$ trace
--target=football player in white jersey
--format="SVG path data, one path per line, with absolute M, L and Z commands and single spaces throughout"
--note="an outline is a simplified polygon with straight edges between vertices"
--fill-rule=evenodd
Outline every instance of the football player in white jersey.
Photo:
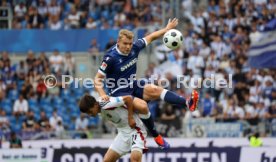
M 133 100 L 132 96 L 110 97 L 110 101 L 105 101 L 101 99 L 98 101 L 92 96 L 85 94 L 81 99 L 79 103 L 79 107 L 81 112 L 87 114 L 91 116 L 97 116 L 98 113 L 100 113 L 103 119 L 112 122 L 117 129 L 118 133 L 115 139 L 109 148 L 104 157 L 104 162 L 115 162 L 122 156 L 127 153 L 131 152 L 131 157 L 130 155 L 131 162 L 141 162 L 143 152 L 147 151 L 147 147 L 145 146 L 147 133 L 142 121 L 141 121 L 137 113 L 133 113 Z

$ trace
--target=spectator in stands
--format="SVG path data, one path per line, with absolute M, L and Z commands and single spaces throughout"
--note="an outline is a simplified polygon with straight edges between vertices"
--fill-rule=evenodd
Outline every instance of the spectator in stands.
M 49 59 L 51 68 L 51 70 L 54 74 L 55 73 L 59 70 L 62 69 L 63 58 L 60 54 L 59 56 L 59 52 L 58 50 L 54 50 L 53 55 L 51 55 Z
M 201 77 L 202 75 L 202 69 L 204 66 L 204 62 L 203 57 L 198 55 L 198 51 L 199 53 L 198 49 L 194 49 L 193 53 L 191 55 L 188 59 L 187 68 L 191 70 L 192 70 L 193 74 Z
M 20 98 L 16 100 L 13 107 L 13 115 L 17 116 L 24 115 L 28 112 L 28 103 L 26 99 L 25 100 L 22 94 L 20 94 L 19 97 Z
M 66 52 L 63 61 L 64 69 L 63 67 L 64 74 L 68 75 L 72 75 L 74 74 L 75 64 L 75 59 L 73 58 L 71 53 L 70 52 Z
M 10 148 L 22 148 L 22 142 L 20 138 L 18 138 L 15 132 L 11 132 L 10 137 L 10 141 L 9 139 L 10 144 Z
M 50 126 L 49 120 L 46 115 L 44 111 L 41 111 L 40 114 L 40 120 L 39 118 L 38 123 L 39 125 L 41 130 L 44 131 L 51 131 L 52 129 L 51 128 L 51 124 Z
M 89 17 L 85 26 L 87 30 L 88 29 L 96 29 L 97 27 L 97 21 L 96 23 L 92 17 Z
M 80 117 L 77 118 L 75 124 L 75 129 L 79 131 L 87 131 L 88 129 L 88 124 L 89 122 L 85 115 L 86 114 L 81 114 Z
M 15 4 L 14 13 L 15 11 L 15 16 L 19 21 L 20 23 L 24 18 L 24 17 L 27 12 L 27 8 L 25 4 L 23 3 L 25 2 L 22 2 L 18 3 L 16 6 Z
M 32 50 L 29 50 L 27 54 L 26 62 L 28 67 L 29 72 L 31 70 L 33 70 L 34 66 L 34 64 L 36 60 L 34 53 Z
M 62 12 L 61 8 L 62 7 L 58 5 L 56 0 L 51 0 L 50 4 L 48 6 L 48 11 L 49 17 L 54 16 L 60 16 L 61 14 L 61 10 Z
M 47 89 L 47 94 L 52 97 L 58 97 L 60 93 L 60 87 L 62 83 L 57 81 L 56 79 L 49 79 L 49 81 L 50 82 L 46 83 L 48 87 L 52 87 Z
M 163 111 L 161 115 L 160 120 L 165 121 L 172 121 L 176 119 L 176 116 L 173 106 L 168 104 L 165 104 L 163 108 Z
M 5 99 L 6 93 L 6 84 L 2 81 L 4 80 L 0 79 L 0 102 L 4 97 Z
M 57 124 L 55 128 L 55 133 L 58 138 L 63 138 L 65 134 L 65 129 L 61 120 L 58 120 Z
M 112 38 L 110 38 L 108 43 L 107 43 L 105 47 L 105 51 L 109 50 L 110 48 L 116 44 L 115 40 Z
M 39 126 L 34 117 L 34 112 L 30 110 L 30 111 L 27 112 L 25 121 L 23 122 L 22 127 L 23 131 L 32 131 L 30 132 L 37 130 L 38 130 Z
M 7 51 L 3 51 L 1 56 L 0 60 L 4 62 L 2 63 L 9 62 L 11 61 L 9 57 L 9 53 Z
M 70 26 L 70 28 L 74 29 L 79 28 L 80 28 L 80 23 L 81 17 L 80 13 L 78 13 L 75 7 L 71 7 L 71 10 L 67 18 L 69 22 Z
M 203 98 L 202 99 L 202 106 L 201 113 L 203 117 L 210 117 L 212 116 L 214 112 L 213 113 L 214 109 L 213 111 L 214 107 L 214 99 L 212 98 L 211 97 L 209 93 L 207 93 L 209 92 L 205 93 L 205 97 Z
M 54 30 L 58 30 L 62 29 L 63 25 L 62 27 L 62 22 L 60 21 L 58 16 L 56 15 L 52 15 L 54 16 L 51 16 L 48 23 L 49 29 Z
M 231 119 L 235 118 L 235 116 L 236 112 L 235 114 L 236 108 L 235 110 L 236 106 L 236 102 L 233 100 L 235 99 L 229 98 L 227 101 L 226 105 L 223 105 L 224 120 L 225 119 Z
M 62 118 L 58 115 L 56 110 L 54 110 L 51 117 L 50 118 L 50 124 L 53 129 L 56 130 L 59 120 L 62 124 Z
M 256 107 L 257 115 L 259 119 L 265 119 L 269 118 L 269 112 L 268 107 L 265 107 L 264 99 L 261 98 L 259 101 L 259 102 L 256 103 Z
M 39 61 L 40 59 L 40 62 L 43 66 L 43 71 L 45 71 L 45 69 L 49 67 L 50 63 L 49 60 L 46 55 L 45 52 L 41 52 L 38 58 Z
M 45 84 L 43 79 L 41 79 L 43 78 L 39 79 L 36 89 L 36 93 L 39 101 L 42 97 L 44 97 L 42 98 L 46 97 L 47 93 L 47 88 Z
M 32 28 L 37 28 L 41 29 L 44 28 L 44 21 L 43 17 L 39 14 L 36 8 L 32 7 L 30 7 L 28 13 L 29 18 L 27 26 L 27 28 L 31 29 Z
M 95 63 L 96 63 L 96 60 L 100 53 L 100 45 L 98 43 L 96 39 L 92 39 L 89 49 L 89 53 Z
M 28 71 L 28 69 L 24 61 L 20 61 L 18 66 L 17 67 L 16 72 L 18 81 L 19 80 L 24 81 L 24 77 L 25 78 Z
M 276 121 L 276 99 L 275 102 L 274 100 L 269 108 L 268 113 L 269 111 L 269 116 L 272 120 Z
M 4 112 L 3 108 L 0 107 L 0 132 L 4 133 L 8 133 L 10 130 L 10 125 L 9 120 L 7 116 L 5 110 Z

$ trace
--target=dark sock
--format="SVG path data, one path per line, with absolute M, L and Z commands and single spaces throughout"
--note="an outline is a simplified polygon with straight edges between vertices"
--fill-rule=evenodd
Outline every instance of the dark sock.
M 178 105 L 182 107 L 185 106 L 186 108 L 186 99 L 183 97 L 174 92 L 166 90 L 163 90 L 162 94 L 161 92 L 161 96 L 160 98 L 165 101 L 171 104 L 173 104 Z
M 150 112 L 148 115 L 140 115 L 140 118 L 147 128 L 149 132 L 150 132 L 153 137 L 157 137 L 159 134 L 156 130 L 154 125 L 154 121 L 151 115 L 150 116 Z

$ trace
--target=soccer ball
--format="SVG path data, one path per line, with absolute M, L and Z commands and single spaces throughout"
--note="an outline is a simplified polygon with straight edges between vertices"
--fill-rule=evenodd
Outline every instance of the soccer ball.
M 163 43 L 169 48 L 173 50 L 174 50 L 181 46 L 183 41 L 183 37 L 181 32 L 175 29 L 171 29 L 165 33 L 163 37 Z

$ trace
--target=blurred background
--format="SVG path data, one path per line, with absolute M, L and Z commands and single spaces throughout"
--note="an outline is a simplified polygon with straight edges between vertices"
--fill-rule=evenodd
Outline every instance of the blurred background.
M 100 117 L 90 118 L 80 114 L 77 104 L 80 97 L 85 93 L 97 95 L 93 87 L 82 86 L 82 82 L 74 81 L 62 88 L 62 75 L 70 75 L 77 78 L 94 78 L 106 50 L 115 44 L 119 29 L 125 28 L 133 31 L 136 38 L 141 38 L 148 34 L 165 26 L 170 18 L 177 17 L 181 21 L 177 28 L 182 32 L 184 39 L 182 47 L 178 50 L 172 51 L 164 46 L 161 39 L 157 40 L 140 53 L 138 64 L 137 78 L 148 78 L 152 75 L 157 75 L 159 79 L 165 78 L 170 81 L 170 85 L 165 88 L 175 91 L 184 97 L 188 97 L 192 89 L 188 88 L 176 88 L 177 75 L 184 75 L 187 79 L 196 78 L 210 78 L 212 74 L 217 78 L 223 78 L 232 83 L 232 87 L 224 88 L 200 88 L 200 99 L 198 111 L 192 112 L 186 111 L 185 107 L 177 107 L 158 101 L 151 101 L 148 105 L 157 125 L 157 130 L 166 137 L 173 139 L 192 141 L 196 143 L 202 139 L 219 139 L 223 143 L 230 140 L 241 140 L 242 145 L 252 145 L 250 137 L 262 138 L 271 141 L 263 144 L 276 146 L 276 81 L 276 4 L 275 0 L 146 0 L 15 0 L 0 0 L 0 132 L 3 148 L 10 147 L 11 134 L 16 134 L 17 138 L 23 141 L 23 148 L 25 143 L 33 147 L 28 141 L 77 140 L 105 141 L 114 138 L 116 131 L 109 123 L 103 123 Z M 55 88 L 47 88 L 44 82 L 45 75 L 54 75 L 57 79 Z M 238 141 L 236 147 L 241 146 Z M 263 159 L 270 158 L 263 155 Z

